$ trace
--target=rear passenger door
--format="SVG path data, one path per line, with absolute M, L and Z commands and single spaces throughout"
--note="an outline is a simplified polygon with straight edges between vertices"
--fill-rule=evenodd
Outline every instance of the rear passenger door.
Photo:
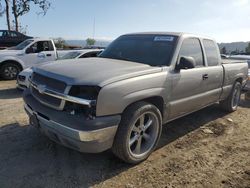
M 173 119 L 191 112 L 197 110 L 201 108 L 207 104 L 205 93 L 207 90 L 205 86 L 206 84 L 206 80 L 207 68 L 204 60 L 204 56 L 200 40 L 197 38 L 186 38 L 183 42 L 179 52 L 177 63 L 181 56 L 186 56 L 193 57 L 196 63 L 195 68 L 188 69 L 174 70 L 171 76 L 172 84 L 171 89 L 171 93 L 169 105 L 170 105 L 169 119 Z
M 210 104 L 218 101 L 219 100 L 222 89 L 223 79 L 223 67 L 221 66 L 219 49 L 217 45 L 213 40 L 203 39 L 202 41 L 204 50 L 205 60 L 207 67 L 205 68 L 207 77 L 203 84 L 203 90 L 205 90 L 207 103 Z

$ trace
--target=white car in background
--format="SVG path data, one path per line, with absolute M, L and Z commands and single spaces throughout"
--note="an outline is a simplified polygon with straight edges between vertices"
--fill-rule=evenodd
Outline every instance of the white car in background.
M 97 55 L 103 50 L 99 49 L 88 49 L 84 50 L 79 50 L 67 52 L 66 54 L 61 57 L 58 58 L 58 60 L 74 59 L 85 58 L 93 57 L 97 57 Z M 33 72 L 33 71 L 32 67 L 25 69 L 18 74 L 17 79 L 17 88 L 23 90 L 29 87 L 29 79 L 31 76 Z M 44 65 L 45 63 L 43 63 L 39 65 Z M 49 62 L 45 62 L 47 63 Z

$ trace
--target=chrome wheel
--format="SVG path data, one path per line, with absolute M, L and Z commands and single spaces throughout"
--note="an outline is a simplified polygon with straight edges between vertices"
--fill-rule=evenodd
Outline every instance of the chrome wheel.
M 146 112 L 141 115 L 141 116 L 137 118 L 133 125 L 131 129 L 129 143 L 129 150 L 132 156 L 136 157 L 140 157 L 147 154 L 154 146 L 158 136 L 159 130 L 159 123 L 157 117 L 154 113 L 150 112 Z
M 235 88 L 233 93 L 232 102 L 232 106 L 233 108 L 237 108 L 238 105 L 240 101 L 241 91 L 241 86 L 240 88 L 239 86 Z
M 18 73 L 18 69 L 16 67 L 12 66 L 8 66 L 6 67 L 5 67 L 3 72 L 5 77 L 11 79 L 12 79 L 16 78 Z

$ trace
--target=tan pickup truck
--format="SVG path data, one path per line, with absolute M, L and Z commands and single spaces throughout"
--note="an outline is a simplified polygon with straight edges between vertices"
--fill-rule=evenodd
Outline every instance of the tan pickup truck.
M 244 61 L 237 60 L 222 62 L 217 44 L 213 39 L 196 35 L 181 33 L 135 33 L 121 36 L 113 42 L 96 58 L 66 60 L 62 62 L 55 62 L 35 68 L 30 81 L 32 86 L 24 92 L 25 109 L 30 118 L 31 125 L 36 127 L 50 138 L 56 142 L 79 151 L 96 153 L 112 148 L 113 153 L 121 159 L 129 163 L 138 163 L 146 159 L 154 150 L 160 137 L 163 124 L 218 102 L 224 110 L 231 112 L 236 110 L 240 100 L 241 91 L 247 80 L 248 64 Z

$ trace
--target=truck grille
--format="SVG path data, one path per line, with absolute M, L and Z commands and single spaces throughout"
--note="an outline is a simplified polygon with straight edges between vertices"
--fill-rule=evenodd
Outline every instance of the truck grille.
M 31 81 L 37 85 L 43 85 L 47 87 L 45 88 L 49 88 L 55 91 L 62 93 L 64 93 L 67 87 L 67 84 L 61 81 L 51 78 L 44 76 L 35 72 L 34 72 L 31 79 L 33 80 Z M 65 101 L 46 94 L 40 93 L 37 88 L 33 87 L 31 87 L 31 94 L 39 101 L 45 105 L 62 111 L 65 103 Z
M 55 79 L 44 76 L 35 72 L 34 72 L 32 76 L 32 81 L 38 84 L 45 85 L 46 85 L 46 87 L 50 88 L 59 92 L 62 92 L 63 93 L 67 85 L 63 82 Z

